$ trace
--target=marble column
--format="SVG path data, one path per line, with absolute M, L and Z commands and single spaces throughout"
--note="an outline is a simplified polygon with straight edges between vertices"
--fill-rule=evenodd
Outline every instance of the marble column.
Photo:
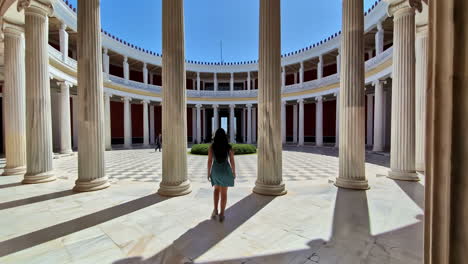
M 194 107 L 190 108 L 192 109 L 192 143 L 194 143 L 194 145 L 197 141 L 196 142 L 197 134 L 197 119 L 196 108 L 192 108 Z
M 4 128 L 4 137 L 6 165 L 5 164 L 3 175 L 24 175 L 26 172 L 26 107 L 25 68 L 24 30 L 22 27 L 9 23 L 4 20 L 4 26 L 3 30 L 4 40 L 4 74 L 5 78 L 3 90 L 3 106 Z
M 231 72 L 230 75 L 230 91 L 233 92 L 234 90 L 234 73 Z
M 163 71 L 163 106 L 162 110 L 163 114 L 163 131 L 162 135 L 164 144 L 163 152 L 162 173 L 162 179 L 158 192 L 160 195 L 173 196 L 185 195 L 191 192 L 191 187 L 190 182 L 187 177 L 187 153 L 186 90 L 186 86 L 184 30 L 184 17 L 183 0 L 162 0 L 162 11 L 163 17 L 162 21 L 163 51 L 162 67 Z
M 323 100 L 322 96 L 318 96 L 317 98 L 316 96 L 316 146 L 320 146 L 319 147 L 323 146 Z
M 393 64 L 392 99 L 391 124 L 391 145 L 389 178 L 400 180 L 417 181 L 419 179 L 416 173 L 415 162 L 415 57 L 415 10 L 410 4 L 411 1 L 392 0 L 389 6 L 389 14 L 394 17 L 394 31 Z
M 340 51 L 341 53 L 340 49 L 338 49 L 338 53 L 336 57 L 337 73 L 339 76 L 341 73 L 341 58 Z
M 53 165 L 51 107 L 50 84 L 49 74 L 48 37 L 48 17 L 52 12 L 52 6 L 38 1 L 19 0 L 18 3 L 18 10 L 25 9 L 25 32 L 26 54 L 25 58 L 26 64 L 26 134 L 27 158 L 27 171 L 24 177 L 23 183 L 41 183 L 55 180 L 57 178 L 53 174 Z
M 338 148 L 339 148 L 339 143 L 340 133 L 339 129 L 340 121 L 340 115 L 339 117 L 340 111 L 340 93 L 338 92 L 334 94 L 336 98 L 336 104 L 335 123 L 335 147 Z
M 208 122 L 206 113 L 206 109 L 204 107 L 202 110 L 202 127 L 203 129 L 202 136 L 204 142 L 207 138 L 207 124 Z
M 78 149 L 78 112 L 79 112 L 78 108 L 79 103 L 78 96 L 76 95 L 72 95 L 72 116 L 73 136 L 72 140 L 73 146 L 74 149 Z
M 319 80 L 323 78 L 323 65 L 324 67 L 323 59 L 323 55 L 321 55 L 317 58 L 319 58 L 319 61 L 317 65 L 317 79 L 319 79 Z
M 123 70 L 124 78 L 127 82 L 128 81 L 130 77 L 130 72 L 129 68 L 128 57 L 126 56 L 124 56 L 123 66 Z
M 416 42 L 416 60 L 415 69 L 416 73 L 415 88 L 416 88 L 415 93 L 416 121 L 415 126 L 416 140 L 415 144 L 416 152 L 416 158 L 415 165 L 417 171 L 425 171 L 425 149 L 426 127 L 426 100 L 428 64 L 428 24 L 425 25 L 420 25 L 417 27 Z
M 247 104 L 247 144 L 252 144 L 253 140 L 252 142 L 252 104 Z
M 299 82 L 302 88 L 303 85 L 304 79 L 304 62 L 302 61 L 301 60 L 300 65 L 299 78 Z
M 219 105 L 215 104 L 213 106 L 213 114 L 214 112 L 213 117 L 214 115 L 213 127 L 212 129 L 215 134 L 216 131 L 219 127 L 219 116 L 218 109 Z
M 250 72 L 247 72 L 247 90 L 250 91 L 251 89 L 251 79 Z
M 256 108 L 252 108 L 252 141 L 253 143 L 257 143 L 257 114 L 257 110 Z
M 68 56 L 68 47 L 69 39 L 68 34 L 66 31 L 67 26 L 65 23 L 61 23 L 60 26 L 59 33 L 60 47 L 60 51 L 62 54 L 62 59 L 65 63 Z
M 202 125 L 201 120 L 201 109 L 202 105 L 201 104 L 197 104 L 196 107 L 196 136 L 197 140 L 196 140 L 199 145 L 201 142 L 202 127 L 200 126 Z
M 280 0 L 260 0 L 260 24 L 259 55 L 259 90 L 258 94 L 259 124 L 258 157 L 257 178 L 253 192 L 266 195 L 284 195 L 286 192 L 285 185 L 282 179 L 282 149 L 281 126 L 281 45 Z
M 282 101 L 281 104 L 281 130 L 282 144 L 286 144 L 286 101 Z
M 148 105 L 150 102 L 146 100 L 144 100 L 143 102 L 142 100 L 143 108 L 143 146 L 147 147 L 148 145 L 149 147 L 149 132 L 148 113 Z
M 129 97 L 125 97 L 123 98 L 124 104 L 124 147 L 127 148 L 131 148 L 132 146 L 132 130 L 131 111 L 131 106 L 130 101 L 133 100 Z
M 382 53 L 383 52 L 384 44 L 384 31 L 382 26 L 382 22 L 379 22 L 377 25 L 377 31 L 375 35 L 375 41 L 376 55 L 378 55 Z
M 231 143 L 235 143 L 235 104 L 230 104 L 229 106 L 230 110 L 229 127 L 229 131 L 230 141 Z
M 110 58 L 108 54 L 108 49 L 106 48 L 104 48 L 103 55 L 103 61 L 102 59 L 103 66 L 104 76 L 107 80 L 109 76 L 110 64 Z
M 148 84 L 148 70 L 146 61 L 143 65 L 143 70 L 142 68 L 143 76 L 143 82 L 144 84 Z
M 214 73 L 213 75 L 213 79 L 214 91 L 217 91 L 218 90 L 218 86 L 217 73 Z
M 155 105 L 151 104 L 149 106 L 149 143 L 150 145 L 154 145 L 155 143 L 155 139 L 156 135 L 155 130 L 155 121 L 154 110 L 154 106 Z
M 304 146 L 304 100 L 302 99 L 300 99 L 297 101 L 299 105 L 299 130 L 298 135 L 299 133 L 298 140 L 298 146 Z
M 79 115 L 78 132 L 81 137 L 79 142 L 78 163 L 78 178 L 75 183 L 74 191 L 93 191 L 103 189 L 110 186 L 108 179 L 105 173 L 105 160 L 104 156 L 105 148 L 105 126 L 102 63 L 101 23 L 100 14 L 100 0 L 89 0 L 85 1 L 78 1 L 78 46 L 78 68 L 83 70 L 78 71 L 78 81 Z
M 362 0 L 349 0 L 343 1 L 342 16 L 341 60 L 340 97 L 340 111 L 339 174 L 336 180 L 335 185 L 342 188 L 359 189 L 369 189 L 368 181 L 365 176 L 365 117 L 364 82 L 365 78 L 364 57 L 364 9 Z
M 71 130 L 71 123 L 70 116 L 71 118 L 70 107 L 70 94 L 69 89 L 73 84 L 66 82 L 59 82 L 60 90 L 60 109 L 59 116 L 60 150 L 60 154 L 68 154 L 72 153 Z
M 246 127 L 245 124 L 245 119 L 246 109 L 244 108 L 242 109 L 241 126 L 241 133 L 242 143 L 245 143 L 246 141 L 245 137 L 246 135 L 245 131 Z
M 112 143 L 111 124 L 111 116 L 110 99 L 112 95 L 108 93 L 104 93 L 104 107 L 105 127 L 105 150 L 109 151 L 112 150 Z
M 282 78 L 282 88 L 284 89 L 286 85 L 286 70 L 284 65 L 282 68 L 282 76 L 281 74 Z
M 374 116 L 374 134 L 373 151 L 380 152 L 384 151 L 384 135 L 383 131 L 385 118 L 384 113 L 384 102 L 383 81 L 378 80 L 373 83 L 375 88 Z
M 366 122 L 367 124 L 366 128 L 367 130 L 366 141 L 368 146 L 372 146 L 373 142 L 373 124 L 374 116 L 373 118 L 374 110 L 373 94 L 367 94 L 367 118 Z
M 293 107 L 293 143 L 296 144 L 298 143 L 298 104 L 294 104 Z
M 197 76 L 196 83 L 197 89 L 199 92 L 201 87 L 200 72 L 197 72 Z

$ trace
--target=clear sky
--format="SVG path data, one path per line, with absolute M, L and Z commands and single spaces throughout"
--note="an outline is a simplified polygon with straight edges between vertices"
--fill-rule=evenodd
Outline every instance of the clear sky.
M 221 57 L 220 44 L 222 40 L 223 54 L 223 61 L 227 62 L 253 60 L 258 59 L 258 30 L 259 0 L 185 0 L 184 4 L 185 20 L 185 33 L 186 59 L 191 60 L 211 62 L 219 62 Z M 300 49 L 317 42 L 341 30 L 341 0 L 282 0 L 281 8 L 282 28 L 282 54 Z M 145 49 L 160 53 L 162 49 L 161 32 L 161 0 L 101 0 L 101 16 L 103 29 L 120 38 Z M 364 0 L 365 10 L 372 6 L 375 0 Z M 78 0 L 71 0 L 72 5 L 76 8 Z

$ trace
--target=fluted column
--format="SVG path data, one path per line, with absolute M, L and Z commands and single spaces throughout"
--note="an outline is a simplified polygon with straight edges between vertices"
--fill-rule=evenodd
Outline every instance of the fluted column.
M 230 75 L 230 91 L 233 92 L 234 90 L 234 73 L 231 72 Z
M 241 133 L 242 143 L 246 143 L 246 135 L 245 128 L 246 130 L 245 119 L 246 109 L 244 108 L 242 109 L 241 126 Z
M 155 143 L 155 135 L 156 137 L 155 130 L 155 126 L 154 109 L 154 105 L 151 104 L 149 107 L 149 138 L 150 136 L 149 141 L 151 145 L 154 145 Z
M 282 150 L 281 127 L 281 23 L 280 0 L 260 0 L 260 30 L 259 53 L 259 81 L 258 104 L 259 113 L 258 162 L 257 178 L 253 192 L 265 195 L 282 195 L 286 193 L 285 185 L 282 179 Z
M 322 79 L 323 77 L 323 55 L 320 55 L 319 57 L 319 61 L 317 65 L 317 79 Z
M 192 109 L 192 143 L 196 143 L 197 133 L 197 119 L 196 108 L 192 108 L 194 107 L 190 108 Z
M 425 171 L 425 149 L 426 127 L 426 101 L 428 63 L 428 25 L 417 26 L 416 45 L 416 62 L 415 66 L 416 74 L 416 79 L 415 83 L 416 87 L 415 96 L 416 100 L 415 104 L 416 110 L 416 121 L 415 126 L 416 140 L 415 144 L 416 148 L 416 158 L 415 165 L 417 171 Z
M 108 178 L 105 173 L 105 161 L 104 157 L 105 145 L 105 126 L 102 63 L 101 23 L 100 14 L 100 0 L 78 1 L 78 50 L 80 50 L 78 57 L 78 80 L 79 86 L 78 90 L 79 106 L 79 128 L 78 132 L 80 136 L 78 158 L 78 178 L 75 184 L 74 191 L 94 191 L 109 187 Z
M 282 78 L 281 82 L 282 80 L 282 88 L 284 89 L 286 85 L 286 69 L 284 65 L 282 68 L 282 72 L 281 74 Z
M 59 33 L 60 47 L 60 51 L 62 54 L 62 60 L 65 62 L 68 57 L 68 49 L 69 37 L 67 32 L 66 31 L 67 26 L 65 23 L 61 23 L 60 26 Z
M 299 124 L 298 141 L 298 146 L 303 146 L 304 144 L 304 100 L 302 99 L 300 99 L 297 101 L 299 105 Z
M 163 73 L 163 117 L 162 134 L 164 145 L 163 151 L 162 174 L 162 179 L 158 193 L 167 196 L 173 196 L 184 195 L 191 192 L 190 182 L 187 177 L 187 160 L 186 99 L 185 49 L 184 40 L 184 17 L 183 0 L 162 0 L 162 7 L 163 21 L 162 19 L 163 51 L 162 65 Z
M 6 166 L 5 164 L 3 175 L 22 175 L 26 173 L 26 100 L 25 75 L 25 60 L 24 37 L 24 28 L 4 21 L 4 27 L 3 31 L 4 39 L 4 69 L 5 79 L 3 91 L 3 99 L 4 135 Z
M 143 65 L 143 80 L 144 84 L 148 84 L 148 71 L 147 64 L 146 61 Z
M 380 152 L 384 151 L 384 135 L 383 131 L 385 118 L 384 115 L 384 102 L 383 81 L 378 80 L 373 83 L 375 88 L 374 117 L 374 138 L 373 151 Z
M 337 73 L 339 76 L 341 73 L 341 58 L 340 51 L 341 53 L 340 49 L 338 49 L 338 53 L 336 57 Z
M 143 108 L 143 145 L 145 146 L 149 146 L 149 132 L 148 113 L 148 107 L 149 101 L 145 101 L 147 100 L 143 101 L 142 100 Z
M 247 104 L 247 144 L 252 144 L 253 140 L 252 142 L 252 104 Z
M 70 108 L 70 95 L 69 88 L 73 85 L 67 82 L 59 82 L 60 88 L 60 110 L 59 117 L 60 149 L 60 154 L 68 154 L 72 153 L 71 131 Z
M 335 147 L 338 148 L 339 148 L 339 142 L 340 134 L 339 136 L 340 130 L 339 131 L 340 119 L 340 115 L 339 117 L 340 111 L 340 93 L 338 92 L 336 93 L 335 94 L 336 98 L 336 102 L 335 125 Z
M 111 114 L 110 103 L 110 99 L 112 95 L 108 93 L 104 93 L 104 106 L 105 126 L 105 149 L 109 151 L 110 150 L 112 150 L 112 144 L 111 125 Z
M 217 91 L 218 90 L 218 86 L 217 73 L 214 73 L 213 79 L 214 91 Z
M 103 69 L 105 77 L 106 78 L 108 78 L 110 66 L 110 58 L 108 54 L 108 49 L 106 48 L 104 48 L 103 57 Z
M 322 96 L 318 96 L 317 98 L 316 96 L 316 146 L 323 146 L 323 100 Z
M 286 142 L 286 101 L 282 101 L 281 106 L 281 130 L 282 144 L 285 144 Z
M 235 142 L 235 128 L 235 104 L 231 104 L 229 105 L 230 111 L 229 128 L 229 130 L 230 142 L 233 143 Z
M 129 68 L 128 57 L 126 56 L 124 56 L 123 66 L 123 70 L 124 78 L 127 82 L 128 81 L 130 77 L 130 72 Z
M 48 17 L 52 12 L 52 6 L 35 0 L 30 1 L 24 0 L 18 1 L 18 10 L 25 9 L 25 26 L 26 52 L 26 133 L 27 159 L 27 171 L 24 178 L 23 183 L 38 183 L 51 181 L 56 179 L 52 172 L 53 168 L 52 135 L 51 106 L 48 52 Z
M 369 189 L 367 180 L 365 176 L 365 123 L 364 65 L 364 25 L 363 0 L 348 0 L 343 2 L 342 15 L 341 61 L 340 96 L 340 111 L 339 174 L 334 185 L 340 187 L 354 189 Z
M 216 131 L 219 127 L 219 118 L 218 107 L 220 107 L 216 104 L 214 104 L 213 107 L 214 118 L 212 119 L 214 119 L 213 128 L 213 132 L 217 132 Z
M 124 147 L 127 148 L 131 148 L 132 144 L 132 133 L 131 108 L 130 101 L 133 100 L 129 97 L 125 97 L 123 98 L 124 104 Z
M 303 86 L 304 78 L 304 63 L 302 60 L 300 63 L 299 78 L 299 82 L 301 86 Z
M 367 94 L 367 118 L 366 123 L 367 121 L 367 128 L 366 126 L 367 131 L 366 140 L 368 146 L 371 146 L 373 143 L 373 119 L 374 121 L 373 115 L 374 111 L 373 110 L 374 106 L 373 98 L 373 94 Z
M 200 73 L 201 72 L 197 72 L 197 79 L 196 83 L 197 87 L 197 90 L 200 91 L 201 86 Z
M 296 144 L 298 143 L 298 105 L 297 103 L 293 105 L 293 143 Z
M 411 1 L 392 0 L 389 6 L 389 14 L 393 15 L 394 19 L 393 72 L 392 92 L 391 131 L 391 145 L 389 178 L 400 180 L 418 181 L 419 179 L 416 173 L 415 162 L 415 9 L 409 5 Z
M 202 127 L 200 126 L 202 125 L 201 120 L 201 109 L 202 105 L 201 104 L 197 104 L 196 107 L 196 127 L 197 131 L 196 133 L 197 143 L 200 144 L 201 142 Z
M 252 108 L 252 141 L 253 143 L 257 143 L 257 114 L 257 110 L 256 108 Z
M 251 89 L 251 76 L 250 74 L 252 73 L 248 72 L 247 73 L 247 90 L 250 91 Z
M 72 95 L 72 118 L 73 136 L 72 140 L 73 146 L 74 149 L 78 149 L 78 106 L 79 104 L 77 95 Z
M 375 35 L 375 42 L 376 56 L 382 53 L 383 52 L 384 44 L 384 32 L 381 21 L 377 25 L 377 31 Z

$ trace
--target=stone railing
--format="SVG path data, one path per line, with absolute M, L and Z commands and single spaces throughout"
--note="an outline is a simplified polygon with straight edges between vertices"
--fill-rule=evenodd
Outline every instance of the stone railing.
M 377 56 L 374 57 L 370 59 L 365 62 L 365 67 L 366 71 L 370 70 L 381 64 L 383 62 L 390 58 L 393 54 L 393 46 L 392 46 Z
M 77 61 L 69 57 L 66 57 L 64 61 L 63 55 L 60 51 L 49 45 L 49 56 L 50 56 L 61 62 L 74 69 L 77 69 Z
M 313 80 L 305 82 L 301 85 L 300 83 L 286 86 L 283 90 L 283 93 L 290 93 L 302 91 L 307 90 L 311 90 L 315 89 L 335 83 L 339 82 L 339 76 L 336 72 L 335 74 L 324 77 L 320 79 Z
M 111 75 L 109 75 L 109 81 L 116 84 L 124 86 L 126 86 L 139 90 L 151 92 L 156 93 L 161 93 L 161 86 L 152 85 L 130 80 L 127 80 L 123 78 L 117 76 Z
M 214 91 L 200 90 L 202 91 L 194 90 L 187 90 L 187 96 L 192 97 L 207 97 L 222 98 L 231 97 L 235 98 L 252 97 L 257 97 L 257 90 L 249 90 L 251 91 L 246 90 L 226 91 Z

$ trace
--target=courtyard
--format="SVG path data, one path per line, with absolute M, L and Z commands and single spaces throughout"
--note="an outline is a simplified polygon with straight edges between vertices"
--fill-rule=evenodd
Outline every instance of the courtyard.
M 161 153 L 150 149 L 113 150 L 105 153 L 106 174 L 112 186 L 99 192 L 72 192 L 77 175 L 77 155 L 56 156 L 53 163 L 58 180 L 38 185 L 21 185 L 22 176 L 0 177 L 0 253 L 0 263 L 180 263 L 246 263 L 250 264 L 271 263 L 340 263 L 421 264 L 423 249 L 423 214 L 424 178 L 419 182 L 394 181 L 387 177 L 389 156 L 367 152 L 365 170 L 371 188 L 367 192 L 335 188 L 334 182 L 338 172 L 338 150 L 330 147 L 299 147 L 287 146 L 283 152 L 283 177 L 288 195 L 276 197 L 262 196 L 252 193 L 256 178 L 257 155 L 236 156 L 237 172 L 236 187 L 229 189 L 225 223 L 220 223 L 209 218 L 212 208 L 212 189 L 206 178 L 206 157 L 188 154 L 188 177 L 192 183 L 192 192 L 186 196 L 167 198 L 156 194 L 161 178 Z

